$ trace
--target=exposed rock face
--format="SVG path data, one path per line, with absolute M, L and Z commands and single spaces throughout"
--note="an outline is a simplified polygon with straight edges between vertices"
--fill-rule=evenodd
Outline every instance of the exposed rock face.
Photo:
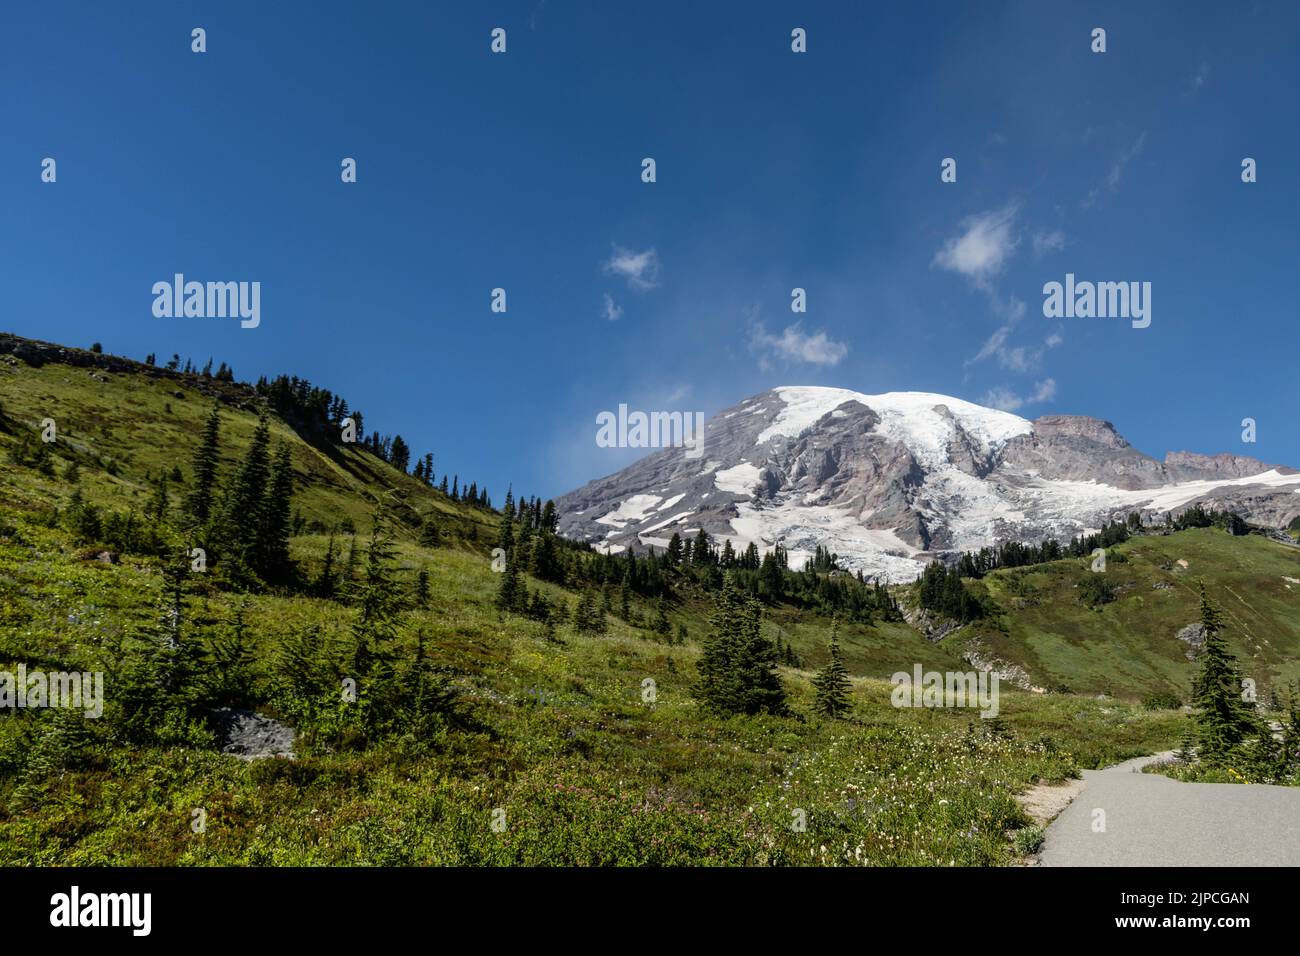
M 1189 661 L 1195 659 L 1204 644 L 1206 634 L 1204 624 L 1197 622 L 1180 629 L 1176 635 L 1177 639 L 1189 645 L 1185 655 Z
M 834 388 L 784 387 L 761 393 L 717 414 L 706 425 L 702 457 L 688 458 L 685 449 L 667 448 L 558 499 L 561 532 L 611 550 L 664 548 L 674 531 L 686 538 L 703 529 L 718 542 L 727 537 L 740 550 L 752 541 L 762 550 L 781 542 L 796 567 L 819 545 L 839 554 L 847 567 L 893 580 L 912 580 L 930 557 L 1012 540 L 1067 539 L 1134 511 L 1149 515 L 1177 512 L 1196 503 L 1235 510 L 1250 522 L 1281 528 L 1300 513 L 1300 472 L 1239 456 L 1172 453 L 1162 462 L 1130 446 L 1109 422 L 1083 416 L 1053 415 L 1033 421 L 946 396 L 927 393 L 865 394 Z
M 294 757 L 295 732 L 291 728 L 273 719 L 251 711 L 226 708 L 219 708 L 213 715 L 219 738 L 222 752 L 250 760 L 265 757 Z
M 1089 416 L 1044 416 L 1034 421 L 1032 433 L 1010 440 L 1001 461 L 1009 469 L 1022 469 L 1036 472 L 1041 478 L 1101 482 L 1126 490 L 1153 488 L 1167 483 L 1167 473 L 1160 463 L 1135 449 L 1117 433 L 1112 424 Z
M 1165 462 L 1169 475 L 1177 481 L 1229 478 L 1241 478 L 1259 474 L 1274 468 L 1284 473 L 1294 473 L 1295 469 L 1282 466 L 1268 465 L 1254 458 L 1229 454 L 1220 454 L 1211 456 L 1182 451 L 1166 453 Z

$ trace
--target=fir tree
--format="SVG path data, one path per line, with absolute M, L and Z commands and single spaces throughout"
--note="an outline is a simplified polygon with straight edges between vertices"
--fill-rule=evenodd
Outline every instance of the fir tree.
M 655 614 L 652 625 L 652 631 L 658 635 L 666 639 L 671 639 L 672 631 L 672 626 L 666 612 L 665 602 L 662 596 L 656 599 Z
M 349 536 L 349 547 L 342 574 L 339 590 L 341 597 L 347 601 L 352 601 L 356 576 L 357 559 L 356 548 L 356 537 L 355 533 Z
M 784 692 L 775 669 L 777 654 L 775 646 L 761 636 L 761 609 L 757 602 L 744 597 L 729 574 L 725 579 L 710 621 L 711 632 L 704 642 L 698 668 L 700 677 L 695 690 L 707 709 L 720 714 L 786 713 Z
M 368 546 L 364 574 L 355 591 L 355 602 L 359 613 L 352 629 L 352 670 L 356 679 L 374 678 L 379 683 L 391 673 L 394 657 L 393 648 L 397 635 L 398 622 L 403 606 L 401 591 L 394 574 L 395 546 L 387 525 L 387 516 L 381 512 L 376 514 Z
M 244 459 L 226 490 L 219 538 L 221 557 L 232 561 L 238 566 L 254 568 L 257 563 L 255 549 L 263 524 L 267 482 L 270 470 L 269 451 L 269 423 L 264 415 L 260 420 Z
M 219 458 L 220 400 L 214 400 L 206 421 L 202 438 L 193 458 L 194 483 L 186 503 L 186 510 L 197 525 L 205 525 L 212 516 L 212 502 Z
M 277 448 L 263 509 L 263 519 L 257 529 L 259 559 L 258 570 L 267 580 L 286 580 L 292 575 L 292 566 L 289 553 L 293 484 L 293 471 L 288 444 L 281 443 Z
M 1223 626 L 1217 607 L 1210 601 L 1203 583 L 1200 588 L 1201 621 L 1204 631 L 1204 642 L 1200 651 L 1200 670 L 1193 682 L 1192 697 L 1196 712 L 1193 718 L 1197 729 L 1196 739 L 1199 758 L 1209 766 L 1222 765 L 1245 740 L 1260 731 L 1252 708 L 1243 700 L 1240 675 L 1235 658 L 1220 635 Z
M 438 527 L 432 513 L 428 513 L 421 518 L 420 532 L 419 537 L 420 542 L 423 546 L 431 548 L 439 546 L 440 540 L 440 535 Z
M 316 581 L 313 589 L 317 595 L 323 598 L 333 598 L 335 591 L 335 577 L 334 573 L 335 551 L 335 537 L 332 531 L 328 540 L 327 551 L 320 574 Z
M 620 603 L 619 614 L 620 618 L 626 622 L 630 620 L 631 615 L 630 600 L 631 584 L 629 572 L 625 571 L 620 590 Z
M 849 695 L 851 684 L 847 671 L 841 659 L 838 638 L 838 621 L 833 619 L 830 640 L 830 656 L 827 664 L 815 677 L 813 682 L 816 689 L 815 710 L 822 715 L 834 718 L 842 717 L 849 710 Z
M 504 612 L 512 612 L 517 610 L 526 594 L 526 590 L 520 578 L 515 555 L 507 551 L 505 558 L 505 566 L 502 572 L 496 600 L 497 607 Z M 502 522 L 508 528 L 509 522 Z
M 169 502 L 167 490 L 167 477 L 161 472 L 154 484 L 153 492 L 145 508 L 145 516 L 150 518 L 159 523 L 166 522 L 169 506 Z
M 236 607 L 233 619 L 224 633 L 213 641 L 213 695 L 216 701 L 234 707 L 245 707 L 253 704 L 253 665 L 255 658 L 254 650 L 248 638 L 245 616 L 248 602 L 242 601 Z
M 714 559 L 707 534 L 702 527 L 697 534 L 692 551 L 692 560 L 695 565 L 702 566 L 713 563 Z

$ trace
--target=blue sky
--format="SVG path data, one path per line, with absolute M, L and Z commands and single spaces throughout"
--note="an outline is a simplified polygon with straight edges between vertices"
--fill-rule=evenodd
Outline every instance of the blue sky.
M 0 330 L 142 358 L 147 352 L 230 362 L 241 379 L 289 371 L 344 394 L 373 426 L 436 454 L 435 469 L 549 497 L 623 466 L 640 452 L 595 447 L 595 414 L 618 407 L 712 412 L 781 383 L 940 392 L 1036 415 L 1073 412 L 1110 419 L 1141 450 L 1227 451 L 1300 466 L 1297 310 L 1300 8 L 1293 4 L 1146 3 L 624 4 L 526 0 L 516 3 L 168 3 L 10 5 L 0 16 Z M 178 271 L 192 279 L 261 281 L 261 326 L 249 330 L 230 319 L 154 318 L 151 286 Z M 1042 285 L 1069 272 L 1084 280 L 1152 282 L 1152 325 L 1134 330 L 1126 320 L 1044 318 Z M 491 28 L 507 29 L 507 53 L 489 53 Z M 790 289 L 807 289 L 808 313 L 790 312 Z M 791 28 L 807 29 L 808 53 L 790 52 Z M 358 183 L 340 182 L 341 158 L 357 159 Z M 1241 158 L 1256 158 L 1259 182 L 1241 183 Z M 492 288 L 507 289 L 507 314 L 489 311 Z M 1091 28 L 1107 29 L 1107 53 L 1090 52 Z M 940 183 L 942 158 L 957 159 L 957 183 Z M 190 30 L 206 28 L 208 52 L 191 53 Z M 1242 418 L 1257 419 L 1258 443 L 1241 442 Z M 658 182 L 641 183 L 641 159 L 656 159 Z M 39 181 L 45 156 L 57 159 L 57 183 Z

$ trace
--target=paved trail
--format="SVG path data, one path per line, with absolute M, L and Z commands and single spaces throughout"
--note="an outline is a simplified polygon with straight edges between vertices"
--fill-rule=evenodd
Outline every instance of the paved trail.
M 1132 760 L 1100 771 L 1083 771 L 1084 789 L 1047 829 L 1039 864 L 1045 866 L 1300 866 L 1300 788 L 1279 786 L 1183 783 L 1160 775 L 1140 773 L 1141 766 L 1170 756 L 1160 754 Z M 1093 832 L 1095 809 L 1105 810 L 1105 832 Z

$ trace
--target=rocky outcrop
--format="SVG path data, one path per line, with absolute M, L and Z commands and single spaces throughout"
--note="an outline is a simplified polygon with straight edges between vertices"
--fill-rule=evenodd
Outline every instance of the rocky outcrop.
M 1186 657 L 1190 661 L 1195 659 L 1205 642 L 1206 633 L 1204 625 L 1198 621 L 1184 627 L 1177 632 L 1176 638 L 1187 644 Z

